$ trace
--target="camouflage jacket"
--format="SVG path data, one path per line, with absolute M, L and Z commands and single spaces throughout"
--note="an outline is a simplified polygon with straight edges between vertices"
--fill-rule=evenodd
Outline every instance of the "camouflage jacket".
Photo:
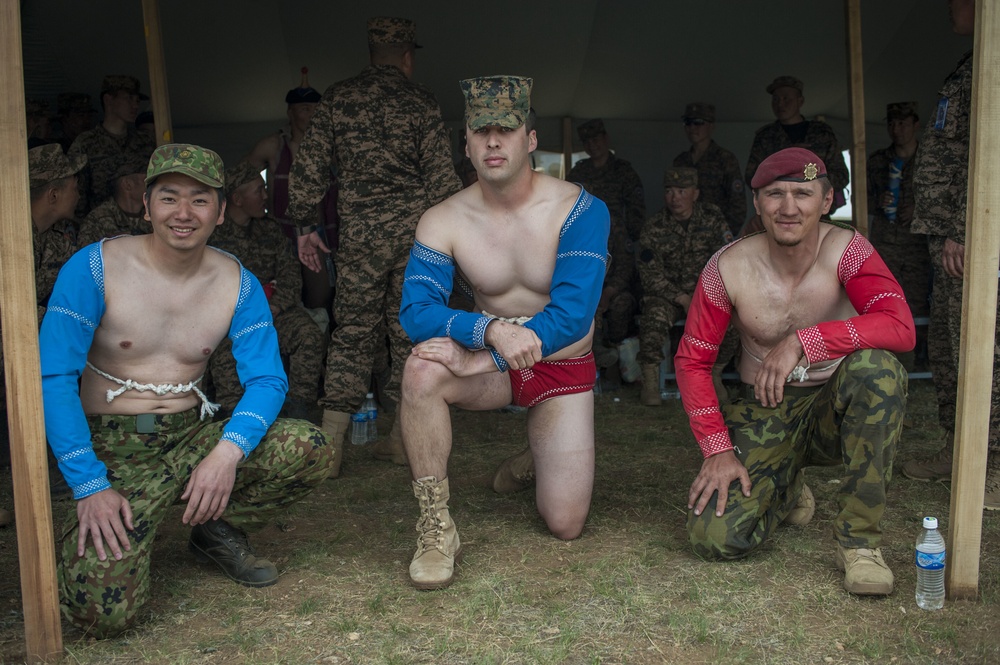
M 906 159 L 903 168 L 895 222 L 889 220 L 881 203 L 882 198 L 889 188 L 889 166 L 897 156 L 892 145 L 877 151 L 870 156 L 867 162 L 868 192 L 868 208 L 870 219 L 869 239 L 877 248 L 880 243 L 888 242 L 892 243 L 907 242 L 914 211 L 914 196 L 913 179 L 915 158 Z
M 81 199 L 77 207 L 78 214 L 85 214 L 112 196 L 114 189 L 111 179 L 128 154 L 136 154 L 147 160 L 156 146 L 148 135 L 139 132 L 130 125 L 124 137 L 118 137 L 111 134 L 100 124 L 93 129 L 81 133 L 72 144 L 68 152 L 70 156 L 82 154 L 87 156 L 87 164 L 80 174 Z
M 646 220 L 641 236 L 637 264 L 643 291 L 645 297 L 656 296 L 672 302 L 680 295 L 692 295 L 701 272 L 715 251 L 733 240 L 733 235 L 721 210 L 713 204 L 696 202 L 692 216 L 685 222 L 676 220 L 667 209 Z
M 268 297 L 269 303 L 280 311 L 284 311 L 299 304 L 301 300 L 302 283 L 301 266 L 293 254 L 277 220 L 269 216 L 259 219 L 250 219 L 245 226 L 238 225 L 227 212 L 223 223 L 216 227 L 209 241 L 210 245 L 230 253 L 237 257 L 246 269 L 250 271 L 268 291 L 268 284 L 273 283 L 273 294 Z
M 80 226 L 78 237 L 78 246 L 83 247 L 104 238 L 109 238 L 121 235 L 143 235 L 151 232 L 151 226 L 141 213 L 134 215 L 127 214 L 119 207 L 115 200 L 111 198 L 102 203 L 89 213 Z
M 635 260 L 632 243 L 629 239 L 625 230 L 621 223 L 612 221 L 608 241 L 608 250 L 611 257 L 611 261 L 606 272 L 604 283 L 605 288 L 611 287 L 620 292 L 630 291 L 635 272 Z
M 915 158 L 913 181 L 915 200 L 914 218 L 911 224 L 911 232 L 947 237 L 960 244 L 965 244 L 965 227 L 967 208 L 968 167 L 971 130 L 970 119 L 973 64 L 972 51 L 968 51 L 959 62 L 956 68 L 946 79 L 939 93 L 939 101 L 934 122 L 927 124 Z
M 400 69 L 389 64 L 366 67 L 358 76 L 332 85 L 325 92 L 298 150 L 290 175 L 288 217 L 300 226 L 315 223 L 316 206 L 329 188 L 331 169 L 336 165 L 339 182 L 340 243 L 370 243 L 380 238 L 412 235 L 420 214 L 462 188 L 453 166 L 450 143 L 437 102 L 429 91 L 408 79 Z
M 699 200 L 703 203 L 712 203 L 719 207 L 725 216 L 732 231 L 736 234 L 746 221 L 747 215 L 747 204 L 744 184 L 738 160 L 732 152 L 723 149 L 713 139 L 697 163 L 694 162 L 690 150 L 680 153 L 673 161 L 673 166 L 697 168 L 698 174 L 698 187 L 700 191 Z
M 835 190 L 841 192 L 849 185 L 849 173 L 839 143 L 831 127 L 822 121 L 809 121 L 803 143 L 796 145 L 809 149 L 822 159 L 826 166 L 829 178 Z M 776 121 L 757 129 L 745 172 L 745 183 L 749 185 L 761 161 L 778 151 L 790 147 L 794 147 L 780 122 Z
M 35 269 L 36 299 L 40 308 L 46 307 L 60 269 L 73 254 L 77 248 L 74 238 L 73 220 L 61 220 L 45 231 L 40 233 L 32 222 L 33 250 Z
M 640 178 L 629 162 L 610 154 L 604 167 L 596 168 L 590 158 L 579 161 L 570 171 L 567 180 L 579 184 L 606 204 L 610 213 L 612 225 L 617 221 L 622 223 L 631 239 L 638 239 L 645 216 L 645 203 L 643 186 Z

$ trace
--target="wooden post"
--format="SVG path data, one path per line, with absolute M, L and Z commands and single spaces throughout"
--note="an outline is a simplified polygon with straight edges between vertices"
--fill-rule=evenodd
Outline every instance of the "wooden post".
M 31 662 L 40 662 L 61 657 L 62 641 L 42 402 L 29 190 L 21 31 L 19 0 L 0 0 L 0 104 L 0 212 L 0 318 L 2 324 L 15 511 L 27 658 Z
M 567 178 L 572 167 L 573 142 L 572 137 L 572 118 L 566 115 L 562 122 L 563 144 L 563 154 L 564 170 L 563 179 Z
M 848 75 L 850 100 L 851 140 L 850 156 L 851 162 L 851 199 L 855 225 L 862 234 L 868 235 L 867 184 L 867 166 L 863 68 L 860 0 L 846 0 L 845 6 L 846 10 L 847 42 L 849 65 Z
M 142 0 L 142 5 L 150 80 L 151 102 L 153 109 L 157 146 L 173 142 L 172 126 L 161 29 L 159 17 L 158 0 Z
M 973 599 L 977 596 L 983 508 L 992 388 L 998 269 L 1000 262 L 1000 116 L 1000 69 L 996 64 L 1000 54 L 1000 9 L 994 1 L 977 0 L 972 97 L 968 205 L 967 211 L 961 336 L 952 488 L 947 548 L 946 585 L 950 599 Z M 971 316 L 970 303 L 975 303 L 975 314 Z

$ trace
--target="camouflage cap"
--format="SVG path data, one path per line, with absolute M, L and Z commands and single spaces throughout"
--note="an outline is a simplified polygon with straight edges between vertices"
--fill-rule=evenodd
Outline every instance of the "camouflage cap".
M 58 94 L 57 101 L 57 108 L 59 116 L 64 116 L 73 113 L 94 113 L 95 111 L 92 104 L 90 95 L 85 93 L 73 92 L 67 92 Z
M 27 117 L 50 117 L 49 108 L 49 103 L 43 100 L 33 99 L 27 99 L 25 105 L 25 112 Z
M 128 152 L 113 173 L 110 184 L 113 190 L 114 184 L 118 178 L 138 174 L 146 174 L 149 158 L 140 153 Z
M 146 173 L 145 184 L 149 187 L 159 176 L 169 173 L 177 173 L 189 176 L 200 182 L 213 188 L 223 188 L 225 183 L 223 160 L 213 151 L 199 146 L 187 144 L 166 144 L 158 147 L 151 156 Z
M 87 159 L 85 155 L 80 154 L 69 157 L 65 154 L 59 144 L 55 143 L 35 147 L 28 151 L 29 181 L 29 188 L 34 189 L 50 182 L 76 174 L 85 166 Z
M 775 181 L 808 182 L 827 177 L 827 172 L 825 164 L 816 154 L 804 148 L 793 147 L 781 150 L 769 156 L 760 163 L 751 181 L 751 188 L 755 190 L 768 185 Z
M 773 94 L 776 89 L 782 87 L 790 87 L 796 89 L 801 95 L 803 92 L 804 86 L 802 81 L 793 76 L 786 75 L 778 77 L 767 86 L 766 90 L 768 94 Z
M 226 171 L 225 186 L 225 192 L 227 196 L 231 196 L 235 191 L 244 185 L 261 179 L 261 169 L 246 160 L 244 160 Z
M 900 102 L 890 103 L 887 105 L 886 120 L 903 119 L 910 117 L 918 118 L 918 103 L 914 101 Z
M 700 119 L 711 123 L 715 123 L 715 109 L 714 105 L 702 102 L 694 102 L 686 105 L 684 114 L 681 119 Z
M 113 94 L 119 91 L 124 91 L 130 94 L 134 94 L 138 96 L 140 100 L 148 100 L 149 96 L 140 92 L 140 81 L 135 77 L 127 75 L 106 75 L 103 80 L 101 90 L 101 95 L 108 94 Z
M 412 44 L 417 48 L 422 48 L 416 41 L 416 27 L 414 22 L 408 19 L 396 17 L 370 17 L 367 22 L 367 30 L 369 46 L 396 44 Z
M 522 126 L 526 120 L 530 109 L 530 96 L 533 82 L 531 78 L 516 76 L 499 75 L 461 80 L 460 85 L 466 100 L 465 122 L 473 130 L 489 126 L 496 126 L 512 129 Z
M 698 174 L 697 169 L 689 167 L 671 167 L 666 170 L 664 174 L 664 187 L 676 187 L 681 188 L 694 187 L 698 187 Z
M 607 133 L 602 119 L 592 119 L 583 123 L 577 127 L 578 135 L 581 141 L 585 141 Z

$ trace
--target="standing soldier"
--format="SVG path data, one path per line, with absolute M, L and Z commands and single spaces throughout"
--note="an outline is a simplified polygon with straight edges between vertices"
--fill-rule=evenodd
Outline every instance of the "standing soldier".
M 359 408 L 368 389 L 377 345 L 384 342 L 383 329 L 389 333 L 392 360 L 391 379 L 384 393 L 398 404 L 402 369 L 412 347 L 398 320 L 404 272 L 417 221 L 424 211 L 462 188 L 453 166 L 449 139 L 436 100 L 430 92 L 410 80 L 415 69 L 415 23 L 403 18 L 377 17 L 368 20 L 370 63 L 359 75 L 328 87 L 311 121 L 292 168 L 287 216 L 299 225 L 299 260 L 314 270 L 320 270 L 319 251 L 329 251 L 314 230 L 315 207 L 328 189 L 331 164 L 338 165 L 340 233 L 334 305 L 336 327 L 331 336 L 326 366 L 323 425 L 340 451 L 352 412 Z M 399 423 L 394 424 L 387 448 L 376 444 L 375 456 L 406 464 Z

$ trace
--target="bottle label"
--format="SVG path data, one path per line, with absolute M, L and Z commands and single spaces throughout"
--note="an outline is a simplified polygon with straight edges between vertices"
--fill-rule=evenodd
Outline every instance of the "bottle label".
M 915 555 L 915 562 L 917 567 L 924 570 L 943 570 L 945 567 L 946 552 L 933 553 L 929 553 L 916 550 Z
M 372 421 L 377 419 L 377 409 L 372 409 L 368 411 L 367 412 L 367 416 L 368 420 L 372 420 Z

